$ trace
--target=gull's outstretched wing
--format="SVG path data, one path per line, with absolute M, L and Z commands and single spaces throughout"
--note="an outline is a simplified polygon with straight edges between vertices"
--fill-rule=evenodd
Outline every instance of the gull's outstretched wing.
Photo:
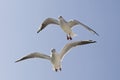
M 71 48 L 82 45 L 93 43 L 97 42 L 95 41 L 90 40 L 87 40 L 83 41 L 79 41 L 73 42 L 66 44 L 62 50 L 61 49 L 60 55 L 61 60 L 64 56 Z
M 41 58 L 50 60 L 50 56 L 37 52 L 33 52 L 35 53 L 27 54 L 29 55 L 25 56 L 22 58 L 14 62 L 17 62 L 28 59 L 33 58 Z
M 48 25 L 50 24 L 54 24 L 59 25 L 59 21 L 53 18 L 48 18 L 44 20 L 42 24 L 39 28 L 37 32 L 38 33 L 42 30 Z
M 69 24 L 71 28 L 75 26 L 76 25 L 81 25 L 91 32 L 92 32 L 99 36 L 99 34 L 92 29 L 90 28 L 86 25 L 77 20 L 72 20 L 68 22 L 70 23 Z

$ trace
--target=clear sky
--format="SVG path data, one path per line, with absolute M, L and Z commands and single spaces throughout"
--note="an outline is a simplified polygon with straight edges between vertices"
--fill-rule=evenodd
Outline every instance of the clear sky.
M 120 80 L 120 24 L 120 0 L 0 0 L 0 55 L 1 53 L 0 60 L 0 80 Z M 76 26 L 73 30 L 78 36 L 72 39 L 74 41 L 83 40 L 87 40 L 89 39 L 98 41 L 96 43 L 78 47 L 71 50 L 71 52 L 67 55 L 65 57 L 62 64 L 62 71 L 57 73 L 52 70 L 52 67 L 49 61 L 41 59 L 33 59 L 24 61 L 17 63 L 13 63 L 18 59 L 32 52 L 41 52 L 45 53 L 49 55 L 51 48 L 55 48 L 59 52 L 64 45 L 70 41 L 66 41 L 66 36 L 60 28 L 55 25 L 51 25 L 38 34 L 37 35 L 37 30 L 40 25 L 46 18 L 51 17 L 57 19 L 61 14 L 66 20 L 75 19 L 79 20 L 93 29 L 101 35 L 99 37 L 89 32 L 81 26 Z

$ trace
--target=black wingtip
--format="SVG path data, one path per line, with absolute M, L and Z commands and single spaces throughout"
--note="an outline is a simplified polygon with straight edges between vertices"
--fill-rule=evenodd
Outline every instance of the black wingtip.
M 41 29 L 38 29 L 37 33 L 38 33 L 44 28 L 39 28 Z
M 14 62 L 16 63 L 21 61 L 25 59 L 23 58 L 21 59 L 20 59 Z
M 89 42 L 94 43 L 98 42 L 97 41 L 89 40 Z
M 93 43 L 96 43 L 98 41 L 93 41 Z
M 39 33 L 41 31 L 39 30 L 36 32 Z
M 94 32 L 97 36 L 101 36 L 96 32 L 94 30 Z
M 97 36 L 101 36 L 97 33 L 96 34 Z
M 98 36 L 100 35 L 95 31 L 92 30 L 94 34 L 96 34 Z

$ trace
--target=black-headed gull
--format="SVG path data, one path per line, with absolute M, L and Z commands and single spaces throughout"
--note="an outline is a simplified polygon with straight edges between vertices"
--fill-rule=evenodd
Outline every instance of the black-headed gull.
M 93 43 L 97 42 L 95 41 L 90 40 L 87 40 L 83 41 L 79 41 L 73 42 L 66 44 L 60 52 L 58 55 L 58 51 L 57 53 L 55 49 L 52 49 L 51 51 L 51 55 L 50 56 L 42 53 L 36 52 L 32 52 L 34 53 L 29 54 L 26 56 L 16 61 L 17 62 L 27 59 L 34 58 L 41 58 L 49 60 L 52 64 L 55 71 L 57 72 L 59 69 L 61 72 L 61 63 L 64 56 L 70 49 L 77 46 L 82 45 Z
M 94 30 L 90 28 L 86 25 L 77 20 L 70 20 L 68 23 L 61 15 L 58 19 L 60 20 L 57 20 L 53 18 L 48 18 L 44 20 L 42 24 L 39 28 L 37 32 L 38 33 L 42 30 L 48 25 L 50 24 L 54 24 L 59 25 L 62 29 L 67 35 L 67 40 L 72 40 L 72 36 L 73 37 L 77 35 L 72 31 L 71 27 L 72 28 L 76 25 L 81 25 L 85 28 L 91 32 L 95 33 L 96 35 L 100 35 L 94 31 Z

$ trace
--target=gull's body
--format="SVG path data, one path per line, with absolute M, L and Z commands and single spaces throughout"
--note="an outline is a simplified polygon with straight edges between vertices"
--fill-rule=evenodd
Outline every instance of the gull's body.
M 57 72 L 59 69 L 61 72 L 61 66 L 62 68 L 61 63 L 63 58 L 66 53 L 72 48 L 77 46 L 82 45 L 93 43 L 97 42 L 96 41 L 88 40 L 84 41 L 79 41 L 73 42 L 66 44 L 60 52 L 61 53 L 57 53 L 55 49 L 52 49 L 51 51 L 51 55 L 49 56 L 50 55 L 46 55 L 42 53 L 36 52 L 29 54 L 26 56 L 16 61 L 17 62 L 27 59 L 34 58 L 41 58 L 49 60 L 52 64 L 55 71 Z
M 54 24 L 59 25 L 62 29 L 67 35 L 67 40 L 72 40 L 72 36 L 73 37 L 77 35 L 72 31 L 71 27 L 72 28 L 76 25 L 81 25 L 91 32 L 95 33 L 97 35 L 99 34 L 97 33 L 92 29 L 90 28 L 86 25 L 76 20 L 72 20 L 68 22 L 61 16 L 58 18 L 60 20 L 57 20 L 53 18 L 48 18 L 44 20 L 42 24 L 39 28 L 37 32 L 38 33 L 42 30 L 48 25 L 50 24 Z

